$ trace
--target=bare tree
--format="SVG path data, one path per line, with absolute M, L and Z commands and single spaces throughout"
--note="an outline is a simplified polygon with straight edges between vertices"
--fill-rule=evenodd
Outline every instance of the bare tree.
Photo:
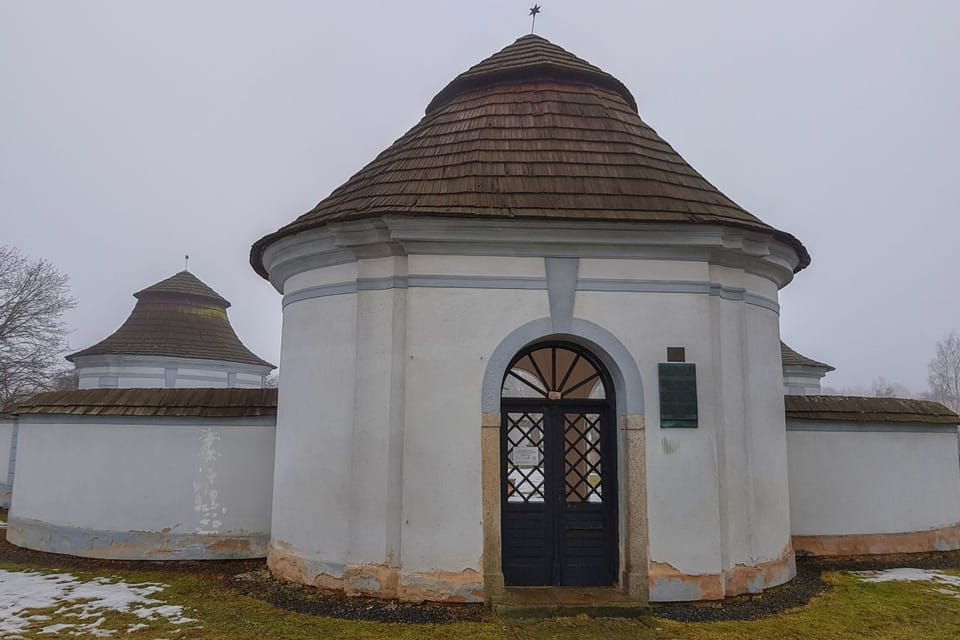
M 275 371 L 264 377 L 263 382 L 263 388 L 278 388 L 279 384 L 279 371 Z
M 59 370 L 52 375 L 46 388 L 51 391 L 66 391 L 77 390 L 79 387 L 79 379 L 75 368 L 67 368 L 69 369 Z
M 60 359 L 67 347 L 66 340 L 67 328 L 61 316 L 76 304 L 68 294 L 68 277 L 46 260 L 29 258 L 13 247 L 0 246 L 0 406 L 50 387 L 54 377 L 62 371 Z
M 960 336 L 954 331 L 937 343 L 935 355 L 928 365 L 928 379 L 931 395 L 936 401 L 940 402 L 954 411 L 960 411 Z
M 869 388 L 859 385 L 844 387 L 822 387 L 822 395 L 832 395 L 856 397 L 872 397 L 911 398 L 919 398 L 919 395 L 910 391 L 907 387 L 899 383 L 890 381 L 883 376 L 879 376 L 873 380 Z
M 888 381 L 885 377 L 881 376 L 873 381 L 871 388 L 871 395 L 875 397 L 906 398 L 910 398 L 914 395 L 904 385 L 894 382 Z

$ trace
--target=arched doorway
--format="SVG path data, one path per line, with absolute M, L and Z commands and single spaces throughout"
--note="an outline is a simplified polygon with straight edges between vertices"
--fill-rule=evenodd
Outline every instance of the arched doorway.
M 564 342 L 539 342 L 524 349 L 511 360 L 501 385 L 501 530 L 503 575 L 506 586 L 612 586 L 618 581 L 617 453 L 614 388 L 609 373 L 592 353 L 576 344 Z

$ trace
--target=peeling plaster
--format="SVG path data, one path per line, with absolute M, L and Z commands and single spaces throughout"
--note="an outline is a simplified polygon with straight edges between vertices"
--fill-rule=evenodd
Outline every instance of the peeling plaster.
M 348 596 L 370 596 L 412 602 L 480 603 L 484 601 L 484 591 L 482 574 L 470 568 L 459 572 L 447 572 L 403 573 L 399 568 L 376 564 L 347 565 L 338 571 L 336 566 L 306 559 L 290 544 L 273 539 L 270 544 L 267 562 L 270 570 L 275 577 L 292 582 L 311 585 L 320 589 L 342 593 Z
M 217 475 L 216 463 L 220 456 L 217 445 L 221 438 L 220 433 L 216 429 L 208 428 L 201 433 L 198 455 L 200 459 L 200 465 L 197 471 L 198 479 L 193 482 L 194 494 L 194 511 L 200 514 L 197 530 L 197 534 L 218 534 L 222 525 L 222 517 L 227 511 L 219 502 L 219 492 L 216 486 Z
M 749 593 L 760 593 L 765 589 L 788 582 L 796 575 L 795 556 L 792 547 L 788 546 L 775 560 L 759 563 L 753 566 L 740 564 L 716 574 L 684 574 L 670 563 L 651 561 L 649 567 L 650 601 L 665 602 L 709 600 L 717 600 Z
M 126 560 L 186 560 L 262 558 L 266 556 L 269 533 L 231 533 L 214 535 L 193 533 L 174 533 L 170 527 L 159 531 L 107 531 L 55 525 L 40 521 L 12 517 L 8 523 L 7 540 L 13 544 L 34 550 L 92 558 Z
M 888 555 L 942 551 L 951 551 L 960 549 L 960 522 L 948 527 L 916 532 L 850 535 L 793 536 L 793 545 L 800 556 L 832 556 L 836 557 L 876 555 Z

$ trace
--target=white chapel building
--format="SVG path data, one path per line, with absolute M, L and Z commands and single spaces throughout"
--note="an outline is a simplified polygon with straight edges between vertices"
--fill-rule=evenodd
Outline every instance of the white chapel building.
M 42 395 L 7 409 L 19 436 L 8 540 L 32 548 L 97 557 L 264 558 L 276 577 L 343 593 L 415 601 L 495 602 L 516 587 L 594 587 L 638 603 L 710 600 L 763 591 L 794 578 L 797 555 L 857 555 L 960 549 L 960 471 L 956 415 L 933 402 L 821 396 L 820 379 L 833 367 L 800 355 L 781 342 L 779 293 L 811 260 L 798 238 L 769 225 L 722 194 L 641 119 L 634 96 L 619 80 L 540 36 L 528 35 L 457 76 L 432 99 L 421 121 L 307 213 L 252 245 L 250 265 L 282 295 L 283 322 L 280 393 L 254 388 L 271 367 L 229 338 L 200 365 L 195 354 L 133 347 L 157 328 L 132 317 L 116 335 L 72 356 L 86 390 Z M 120 446 L 150 473 L 129 471 L 130 495 L 90 462 L 65 484 L 51 478 L 42 461 L 66 455 L 84 430 L 100 444 L 93 460 Z M 225 301 L 178 273 L 176 304 L 159 284 L 138 293 L 144 314 L 188 303 L 225 322 Z M 164 474 L 136 447 L 152 437 L 153 459 L 182 465 L 190 480 Z M 139 509 L 133 491 L 164 498 L 162 507 Z M 135 379 L 158 389 L 127 397 Z

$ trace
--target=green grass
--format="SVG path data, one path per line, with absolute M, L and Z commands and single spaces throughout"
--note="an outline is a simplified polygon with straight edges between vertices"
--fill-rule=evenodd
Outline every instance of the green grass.
M 277 608 L 262 600 L 239 594 L 220 578 L 177 573 L 145 572 L 96 572 L 68 569 L 63 572 L 84 580 L 106 576 L 119 578 L 128 583 L 157 582 L 168 585 L 167 590 L 149 597 L 172 604 L 185 606 L 184 615 L 198 621 L 177 626 L 166 621 L 151 622 L 147 628 L 127 633 L 129 625 L 141 621 L 131 614 L 107 612 L 101 628 L 118 631 L 114 637 L 135 640 L 163 638 L 201 640 L 260 640 L 271 639 L 293 640 L 327 638 L 345 639 L 448 640 L 462 638 L 489 640 L 512 638 L 536 640 L 572 640 L 584 638 L 615 638 L 643 640 L 668 637 L 639 621 L 593 621 L 586 619 L 561 619 L 545 621 L 493 621 L 424 625 L 392 624 L 332 619 L 296 613 Z M 68 624 L 77 620 L 56 615 L 56 607 L 48 610 L 29 612 L 51 617 L 36 624 L 23 635 L 27 638 L 50 638 L 49 634 L 40 633 L 45 626 L 59 623 Z M 9 571 L 36 570 L 22 565 L 0 564 L 0 568 Z
M 960 638 L 960 598 L 935 592 L 933 584 L 922 582 L 866 583 L 848 574 L 831 573 L 824 576 L 833 588 L 817 597 L 807 606 L 775 617 L 757 621 L 695 624 L 662 623 L 663 628 L 679 637 L 694 640 L 837 640 L 851 638 L 894 640 L 955 640 Z M 943 571 L 948 574 L 960 575 L 957 571 Z
M 131 614 L 106 613 L 101 628 L 117 630 L 113 637 L 134 640 L 155 640 L 159 638 L 205 640 L 293 640 L 321 638 L 423 640 L 450 640 L 460 638 L 480 640 L 520 639 L 525 640 L 644 640 L 658 638 L 781 640 L 835 640 L 853 638 L 896 640 L 953 640 L 960 637 L 960 598 L 937 593 L 929 583 L 865 583 L 847 574 L 828 574 L 827 579 L 834 588 L 816 597 L 808 606 L 760 621 L 686 624 L 656 619 L 633 621 L 562 619 L 542 621 L 491 621 L 432 625 L 412 625 L 349 621 L 304 615 L 280 609 L 254 597 L 241 595 L 219 577 L 169 572 L 93 572 L 85 570 L 64 571 L 85 580 L 107 575 L 130 583 L 159 582 L 170 586 L 151 598 L 186 607 L 183 614 L 198 621 L 177 626 L 165 621 L 150 622 L 150 627 L 127 633 L 126 628 L 140 620 Z M 73 622 L 54 609 L 30 612 L 51 617 L 26 632 L 25 638 L 50 638 L 38 632 L 47 625 Z M 14 571 L 35 570 L 22 565 L 0 564 L 0 569 Z

